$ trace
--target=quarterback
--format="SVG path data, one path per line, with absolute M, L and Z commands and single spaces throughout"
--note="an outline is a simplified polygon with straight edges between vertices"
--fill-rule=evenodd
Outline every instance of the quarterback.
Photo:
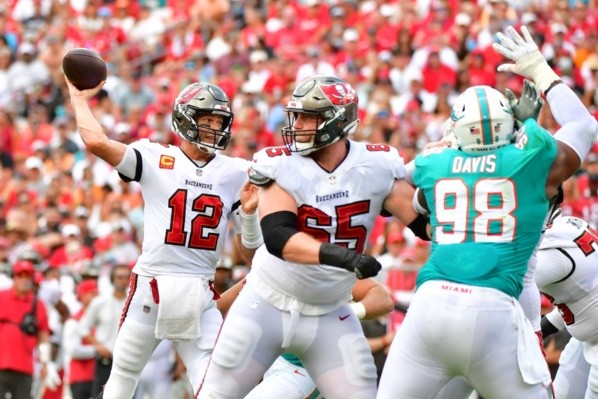
M 144 139 L 128 145 L 109 139 L 89 108 L 88 101 L 101 88 L 102 83 L 93 89 L 80 91 L 67 81 L 79 131 L 87 149 L 116 168 L 124 181 L 136 181 L 140 183 L 144 200 L 144 238 L 142 252 L 133 270 L 128 297 L 124 307 L 114 351 L 111 373 L 103 393 L 103 399 L 132 398 L 141 372 L 155 348 L 162 339 L 171 339 L 186 366 L 194 390 L 198 388 L 222 322 L 222 317 L 216 306 L 210 281 L 221 253 L 229 218 L 233 218 L 241 248 L 246 256 L 251 256 L 262 240 L 256 213 L 256 188 L 246 184 L 248 164 L 243 160 L 230 158 L 217 152 L 226 148 L 231 136 L 230 130 L 233 119 L 227 96 L 219 87 L 208 83 L 194 83 L 183 89 L 174 102 L 172 127 L 182 139 L 181 146 L 164 145 Z

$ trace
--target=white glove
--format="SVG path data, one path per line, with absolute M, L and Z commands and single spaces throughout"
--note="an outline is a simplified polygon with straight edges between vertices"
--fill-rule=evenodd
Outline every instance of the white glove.
M 57 389 L 62 383 L 61 379 L 59 375 L 55 364 L 51 362 L 46 364 L 46 375 L 44 379 L 44 385 L 51 391 L 56 391 Z
M 561 79 L 550 67 L 534 42 L 529 32 L 525 26 L 521 26 L 521 31 L 524 37 L 523 39 L 516 30 L 511 26 L 509 26 L 505 35 L 499 32 L 497 36 L 499 43 L 493 43 L 493 48 L 505 57 L 514 61 L 514 64 L 503 64 L 498 66 L 497 70 L 503 72 L 512 72 L 528 78 L 534 81 L 541 93 L 545 93 L 552 83 Z

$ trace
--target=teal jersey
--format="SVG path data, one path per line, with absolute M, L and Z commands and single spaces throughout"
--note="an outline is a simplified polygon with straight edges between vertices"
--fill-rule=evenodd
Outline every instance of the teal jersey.
M 290 363 L 296 366 L 304 368 L 302 367 L 304 367 L 300 359 L 295 355 L 288 353 L 284 353 L 280 356 L 284 359 Z
M 529 119 L 517 135 L 517 142 L 492 151 L 468 153 L 452 149 L 418 155 L 415 161 L 414 182 L 422 190 L 431 213 L 432 245 L 430 258 L 419 273 L 417 279 L 417 287 L 429 280 L 445 280 L 469 285 L 495 288 L 513 297 L 518 297 L 521 291 L 528 261 L 540 237 L 542 225 L 548 210 L 549 200 L 544 193 L 548 173 L 557 153 L 556 140 L 533 120 Z

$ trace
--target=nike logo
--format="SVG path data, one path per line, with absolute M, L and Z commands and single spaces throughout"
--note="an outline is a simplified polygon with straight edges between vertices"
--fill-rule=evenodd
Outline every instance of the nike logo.
M 348 314 L 344 316 L 340 316 L 339 314 L 339 320 L 343 321 L 344 320 L 350 316 L 350 314 Z
M 305 377 L 305 374 L 301 373 L 298 369 L 296 369 L 292 372 L 295 374 L 297 374 Z

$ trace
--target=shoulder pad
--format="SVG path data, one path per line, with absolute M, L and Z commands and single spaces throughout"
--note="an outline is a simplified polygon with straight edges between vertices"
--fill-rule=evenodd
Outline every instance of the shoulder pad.
M 279 175 L 281 166 L 284 170 L 285 161 L 292 155 L 285 147 L 267 147 L 255 153 L 251 164 L 250 179 L 254 184 L 266 184 L 270 180 L 276 181 Z
M 268 177 L 263 175 L 251 168 L 249 171 L 249 181 L 253 184 L 254 184 L 258 186 L 263 186 L 267 185 L 273 181 L 273 180 Z

